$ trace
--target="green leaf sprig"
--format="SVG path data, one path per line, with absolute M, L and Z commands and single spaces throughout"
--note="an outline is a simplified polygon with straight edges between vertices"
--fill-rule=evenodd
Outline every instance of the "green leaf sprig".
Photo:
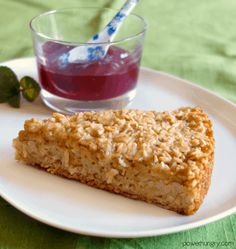
M 16 108 L 20 108 L 20 104 L 21 94 L 27 101 L 32 102 L 37 98 L 40 92 L 40 87 L 38 83 L 32 78 L 28 76 L 23 77 L 20 81 L 17 78 L 17 77 L 13 71 L 9 68 L 5 66 L 0 66 L 0 103 L 7 103 L 11 106 Z

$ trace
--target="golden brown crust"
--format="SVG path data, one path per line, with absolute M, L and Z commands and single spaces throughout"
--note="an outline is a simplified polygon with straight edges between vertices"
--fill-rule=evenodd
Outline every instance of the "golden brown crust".
M 158 202 L 148 198 L 144 196 L 140 196 L 137 192 L 137 194 L 132 194 L 125 192 L 123 192 L 119 190 L 114 188 L 111 184 L 103 183 L 102 184 L 97 182 L 96 180 L 92 180 L 88 181 L 87 180 L 86 178 L 81 176 L 82 175 L 72 176 L 65 170 L 58 169 L 58 170 L 54 172 L 54 174 L 60 176 L 71 179 L 76 180 L 89 186 L 104 190 L 108 191 L 112 193 L 123 195 L 125 197 L 131 198 L 131 199 L 144 201 L 148 203 L 156 204 L 156 205 L 172 211 L 174 211 L 178 213 L 188 215 L 193 214 L 191 213 L 185 212 L 185 210 L 179 209 L 176 207 L 169 206 L 164 204 L 162 205 L 160 201 Z
M 212 124 L 205 113 L 199 108 L 185 107 L 172 112 L 157 112 L 134 110 L 108 111 L 97 113 L 81 113 L 69 117 L 57 113 L 47 120 L 32 119 L 25 122 L 25 128 L 13 142 L 16 149 L 16 159 L 30 165 L 39 165 L 51 173 L 77 180 L 86 184 L 130 197 L 161 205 L 166 208 L 187 215 L 195 213 L 200 206 L 209 188 L 214 158 L 214 142 Z M 148 179 L 150 183 L 150 193 L 147 186 L 133 188 L 135 181 L 142 185 L 142 180 Z M 133 186 L 130 189 L 117 183 L 126 181 Z M 88 176 L 80 173 L 87 170 Z M 159 189 L 155 190 L 155 183 Z M 161 191 L 166 194 L 161 196 Z
M 211 180 L 212 171 L 213 167 L 213 159 L 212 157 L 211 164 L 205 170 L 202 178 L 200 182 L 199 190 L 199 199 L 196 199 L 195 202 L 195 209 L 192 210 L 185 214 L 189 215 L 193 214 L 198 210 L 204 199 L 204 198 L 206 195 L 210 186 Z
M 125 192 L 119 191 L 121 190 L 116 189 L 110 184 L 108 184 L 104 182 L 102 184 L 98 182 L 94 179 L 95 180 L 89 180 L 88 182 L 87 178 L 79 174 L 73 175 L 69 174 L 69 172 L 65 170 L 59 168 L 59 169 L 51 171 L 44 168 L 39 165 L 30 165 L 32 166 L 39 169 L 48 171 L 48 172 L 53 174 L 64 178 L 78 181 L 91 187 L 95 187 L 95 188 L 108 191 L 112 193 L 120 195 L 136 200 L 144 201 L 148 203 L 157 205 L 158 206 L 169 210 L 174 211 L 180 214 L 187 215 L 191 215 L 195 213 L 199 206 L 194 210 L 190 211 L 187 209 L 181 209 L 177 207 L 170 206 L 161 203 L 161 200 L 157 201 L 156 200 L 148 199 L 147 197 L 141 196 L 137 194 L 132 194 Z

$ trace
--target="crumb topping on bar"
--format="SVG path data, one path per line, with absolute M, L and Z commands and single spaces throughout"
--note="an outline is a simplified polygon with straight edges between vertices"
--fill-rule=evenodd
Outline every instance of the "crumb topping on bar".
M 20 131 L 20 137 L 28 133 L 42 134 L 44 139 L 65 145 L 69 148 L 72 146 L 81 145 L 87 147 L 94 152 L 98 152 L 106 159 L 116 158 L 121 166 L 125 168 L 132 162 L 139 162 L 146 165 L 152 170 L 165 171 L 173 175 L 178 174 L 188 176 L 188 180 L 195 178 L 204 166 L 208 165 L 208 160 L 211 160 L 212 156 L 214 143 L 212 125 L 206 114 L 199 108 L 186 107 L 170 112 L 140 111 L 142 110 L 113 110 L 102 112 L 85 112 L 70 116 L 65 116 L 55 112 L 52 117 L 46 120 L 32 119 L 25 122 L 25 131 Z

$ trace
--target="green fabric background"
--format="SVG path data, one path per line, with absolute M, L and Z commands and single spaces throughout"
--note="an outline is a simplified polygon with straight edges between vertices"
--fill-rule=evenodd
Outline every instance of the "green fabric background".
M 190 80 L 210 89 L 236 103 L 236 0 L 142 0 L 135 11 L 145 17 L 149 25 L 146 39 L 142 65 L 171 73 Z M 55 229 L 47 226 L 29 218 L 12 207 L 0 197 L 0 249 L 57 249 L 120 248 L 129 249 L 184 248 L 182 242 L 193 241 L 212 242 L 216 241 L 233 242 L 234 245 L 217 247 L 221 248 L 236 248 L 236 214 L 219 221 L 203 227 L 175 234 L 157 237 L 133 239 L 112 239 L 98 238 L 74 234 Z M 28 24 L 29 20 L 35 15 L 54 8 L 73 6 L 93 6 L 120 7 L 124 1 L 120 0 L 37 0 L 0 0 L 0 61 L 32 55 L 31 39 Z M 189 246 L 189 248 L 216 248 L 216 246 L 199 245 L 201 246 Z

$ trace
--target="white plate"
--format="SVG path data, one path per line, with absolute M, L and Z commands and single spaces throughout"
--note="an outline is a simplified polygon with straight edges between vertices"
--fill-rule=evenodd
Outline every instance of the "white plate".
M 194 216 L 183 216 L 143 202 L 133 200 L 103 191 L 92 188 L 74 181 L 64 179 L 28 166 L 20 166 L 14 159 L 14 151 L 12 147 L 12 138 L 16 137 L 19 130 L 22 129 L 24 120 L 33 117 L 43 118 L 48 116 L 51 112 L 39 102 L 30 104 L 24 102 L 20 109 L 11 108 L 4 104 L 0 104 L 0 195 L 11 204 L 26 214 L 42 222 L 59 228 L 77 233 L 108 237 L 136 237 L 166 234 L 180 231 L 200 226 L 219 219 L 231 214 L 236 211 L 236 165 L 235 161 L 236 145 L 236 106 L 206 90 L 170 75 L 148 69 L 142 68 L 140 76 L 137 96 L 131 107 L 134 108 L 160 110 L 171 110 L 185 105 L 200 106 L 209 114 L 214 123 L 214 129 L 216 142 L 215 161 L 212 182 L 209 192 L 199 211 Z M 36 77 L 36 66 L 33 58 L 26 58 L 3 63 L 15 70 L 19 76 L 28 75 Z

